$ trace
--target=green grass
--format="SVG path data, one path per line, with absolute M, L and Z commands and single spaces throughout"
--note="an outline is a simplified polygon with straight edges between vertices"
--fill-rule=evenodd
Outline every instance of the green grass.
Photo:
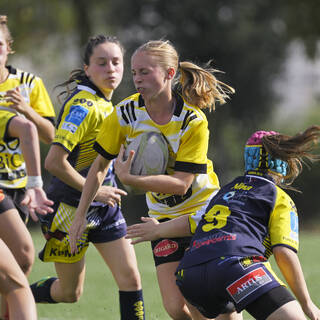
M 105 264 L 95 248 L 91 244 L 86 255 L 86 263 L 87 269 L 84 292 L 79 302 L 72 304 L 37 304 L 38 310 L 39 320 L 92 320 L 90 319 L 98 320 L 102 319 L 115 320 L 119 319 L 118 291 L 109 269 Z M 149 243 L 136 245 L 136 252 L 143 285 L 146 313 L 146 320 L 162 320 L 169 319 L 162 306 L 161 298 L 158 286 Z M 319 257 L 320 235 L 316 233 L 309 233 L 305 231 L 301 233 L 299 257 L 302 265 L 309 290 L 314 302 L 319 305 L 318 294 L 318 284 L 320 280 L 320 270 L 318 266 Z M 55 272 L 53 263 L 43 263 L 37 257 L 32 272 L 29 278 L 31 283 L 47 275 L 55 276 Z M 37 252 L 42 248 L 44 241 L 39 231 L 31 230 Z M 254 319 L 245 312 L 243 314 L 244 320 L 249 320 Z M 279 271 L 272 259 L 272 264 L 276 273 L 280 275 Z

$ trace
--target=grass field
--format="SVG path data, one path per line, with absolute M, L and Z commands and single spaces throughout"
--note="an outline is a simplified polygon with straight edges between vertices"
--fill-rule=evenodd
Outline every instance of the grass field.
M 119 320 L 119 309 L 117 288 L 109 270 L 93 246 L 90 246 L 86 256 L 87 266 L 87 270 L 84 293 L 79 302 L 74 304 L 57 304 L 53 305 L 43 304 L 38 304 L 38 310 L 39 320 L 100 320 L 104 319 L 109 320 Z M 146 320 L 164 320 L 169 319 L 162 306 L 160 294 L 158 287 L 149 243 L 136 245 L 136 251 L 143 284 L 146 313 Z M 319 251 L 320 243 L 320 233 L 303 231 L 300 237 L 300 250 L 299 255 L 311 296 L 316 304 L 320 306 L 320 296 L 318 293 L 318 287 L 320 283 L 320 270 L 319 265 L 320 255 Z M 32 272 L 29 279 L 31 283 L 45 276 L 51 275 L 55 275 L 53 263 L 43 263 L 37 257 Z M 32 234 L 37 252 L 41 249 L 44 242 L 41 234 L 37 230 L 32 230 Z M 244 320 L 250 320 L 253 318 L 244 312 L 243 316 Z M 275 265 L 274 269 L 278 275 L 281 275 Z

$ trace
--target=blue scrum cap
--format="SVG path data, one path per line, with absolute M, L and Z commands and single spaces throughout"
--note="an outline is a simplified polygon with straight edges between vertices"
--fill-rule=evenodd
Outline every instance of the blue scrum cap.
M 246 144 L 244 153 L 245 167 L 245 172 L 256 171 L 265 172 L 270 171 L 286 176 L 288 166 L 287 162 L 280 159 L 273 158 L 265 149 L 262 144 L 262 138 L 267 135 L 276 135 L 279 133 L 272 131 L 257 131 L 251 135 Z

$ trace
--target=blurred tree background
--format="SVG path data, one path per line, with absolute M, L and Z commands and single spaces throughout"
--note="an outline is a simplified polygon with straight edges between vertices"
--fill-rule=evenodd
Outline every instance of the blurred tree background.
M 240 1 L 224 0 L 186 0 L 182 1 L 162 0 L 90 0 L 41 0 L 0 0 L 0 14 L 8 15 L 8 23 L 15 41 L 14 46 L 16 53 L 10 57 L 9 63 L 40 75 L 45 82 L 58 113 L 61 106 L 56 99 L 57 92 L 53 90 L 54 86 L 68 78 L 70 71 L 80 66 L 82 49 L 90 35 L 100 33 L 117 35 L 126 48 L 126 70 L 124 80 L 114 96 L 113 103 L 134 92 L 130 69 L 130 56 L 137 46 L 150 39 L 169 39 L 176 47 L 182 60 L 191 60 L 201 64 L 212 60 L 212 66 L 221 71 L 216 77 L 236 88 L 236 92 L 226 105 L 218 106 L 214 113 L 207 113 L 211 133 L 209 155 L 214 162 L 220 181 L 224 183 L 243 170 L 243 146 L 249 135 L 257 129 L 275 130 L 290 134 L 303 130 L 309 125 L 320 123 L 320 90 L 313 87 L 320 84 L 315 68 L 319 68 L 320 4 L 319 0 L 281 0 L 277 1 L 263 0 L 244 0 Z M 306 170 L 295 184 L 303 193 L 290 193 L 301 212 L 303 225 L 311 224 L 319 212 L 319 204 L 314 200 L 319 192 L 320 165 L 316 164 L 311 171 Z M 135 221 L 139 215 L 146 215 L 145 198 L 129 196 L 123 199 L 124 210 L 129 222 Z M 307 67 L 298 69 L 296 60 L 289 60 L 298 50 L 303 57 Z M 294 88 L 289 86 L 295 78 L 300 81 Z M 48 148 L 42 145 L 43 158 Z

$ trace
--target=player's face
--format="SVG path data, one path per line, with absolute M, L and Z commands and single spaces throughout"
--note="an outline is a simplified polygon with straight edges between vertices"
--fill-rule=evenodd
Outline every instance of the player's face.
M 131 63 L 133 80 L 136 90 L 141 94 L 145 101 L 150 101 L 158 97 L 163 94 L 168 95 L 171 90 L 171 83 L 166 72 L 159 64 L 154 57 L 150 55 L 143 51 L 138 51 L 132 56 Z
M 117 88 L 121 81 L 123 76 L 123 57 L 122 52 L 119 46 L 114 43 L 107 42 L 99 45 L 94 48 L 91 56 L 89 65 L 85 65 L 84 68 L 86 74 L 95 85 L 105 94 L 107 98 L 111 98 L 112 92 Z
M 2 30 L 0 30 L 0 67 L 4 67 L 6 63 L 8 55 L 9 52 L 7 51 L 9 50 L 8 47 L 5 36 Z

